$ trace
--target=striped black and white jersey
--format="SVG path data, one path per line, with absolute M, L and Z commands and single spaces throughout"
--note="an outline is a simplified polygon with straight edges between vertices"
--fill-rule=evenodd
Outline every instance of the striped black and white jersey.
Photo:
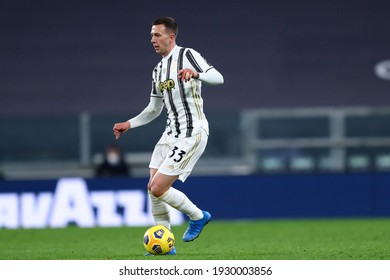
M 201 95 L 202 79 L 202 73 L 206 73 L 213 68 L 198 52 L 190 48 L 186 48 L 175 46 L 169 55 L 163 58 L 155 67 L 152 74 L 152 85 L 151 98 L 160 98 L 163 102 L 167 110 L 167 122 L 166 133 L 175 137 L 190 137 L 198 133 L 200 129 L 204 129 L 208 134 L 208 123 L 203 110 L 203 100 Z M 199 79 L 192 79 L 187 82 L 178 79 L 178 70 L 188 68 L 194 70 L 200 74 Z
M 190 137 L 197 134 L 202 129 L 209 133 L 208 123 L 203 110 L 203 100 L 201 94 L 202 82 L 213 85 L 223 84 L 224 80 L 222 75 L 212 66 L 196 51 L 190 48 L 186 48 L 175 46 L 170 53 L 157 64 L 152 73 L 152 87 L 150 101 L 147 107 L 138 115 L 129 120 L 131 129 L 133 128 L 147 124 L 161 114 L 164 105 L 167 110 L 167 124 L 165 132 L 170 136 L 178 138 Z M 178 71 L 187 68 L 197 71 L 199 75 L 198 79 L 192 79 L 186 83 L 178 78 Z

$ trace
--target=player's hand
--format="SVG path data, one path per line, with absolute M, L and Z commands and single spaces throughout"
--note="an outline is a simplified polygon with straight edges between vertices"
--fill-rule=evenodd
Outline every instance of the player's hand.
M 188 68 L 184 68 L 186 69 L 179 70 L 178 73 L 178 78 L 182 80 L 183 81 L 187 82 L 192 78 L 193 78 L 197 79 L 199 76 L 198 72 L 195 71 Z
M 130 128 L 130 122 L 128 121 L 125 122 L 117 123 L 114 124 L 113 131 L 116 138 L 117 139 L 119 139 L 120 135 L 125 132 L 129 130 Z

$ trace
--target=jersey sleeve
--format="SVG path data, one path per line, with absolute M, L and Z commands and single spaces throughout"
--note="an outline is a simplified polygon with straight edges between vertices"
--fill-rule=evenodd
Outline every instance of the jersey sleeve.
M 132 117 L 129 121 L 132 129 L 133 128 L 138 127 L 147 124 L 159 116 L 162 111 L 163 107 L 163 102 L 161 97 L 150 96 L 150 101 L 147 107 L 139 114 L 133 118 Z
M 188 49 L 185 55 L 188 61 L 194 70 L 198 72 L 199 76 L 199 80 L 208 84 L 213 85 L 219 85 L 224 83 L 224 80 L 222 74 L 216 69 L 198 52 L 192 49 Z
M 161 114 L 164 105 L 163 98 L 162 94 L 158 88 L 158 83 L 159 79 L 158 74 L 161 64 L 159 63 L 154 67 L 152 74 L 152 85 L 149 104 L 147 106 L 143 111 L 136 116 L 128 120 L 130 123 L 131 128 L 134 128 L 148 124 L 150 122 L 156 118 Z

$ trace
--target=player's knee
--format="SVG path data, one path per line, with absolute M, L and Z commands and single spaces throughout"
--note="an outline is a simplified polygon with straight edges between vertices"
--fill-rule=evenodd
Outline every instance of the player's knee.
M 158 198 L 158 197 L 162 196 L 165 192 L 160 189 L 156 187 L 154 187 L 152 186 L 150 190 L 150 191 L 154 196 Z
M 154 182 L 153 182 L 149 184 L 149 190 L 155 197 L 159 197 L 163 195 L 165 192 L 166 191 L 164 187 L 161 186 Z

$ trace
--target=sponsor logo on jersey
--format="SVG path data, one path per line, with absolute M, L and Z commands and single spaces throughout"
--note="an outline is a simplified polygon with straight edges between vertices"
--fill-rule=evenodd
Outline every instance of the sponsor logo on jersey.
M 175 83 L 173 79 L 169 79 L 167 80 L 159 83 L 158 87 L 161 93 L 162 92 L 165 90 L 169 90 L 168 91 L 172 90 L 175 86 Z

